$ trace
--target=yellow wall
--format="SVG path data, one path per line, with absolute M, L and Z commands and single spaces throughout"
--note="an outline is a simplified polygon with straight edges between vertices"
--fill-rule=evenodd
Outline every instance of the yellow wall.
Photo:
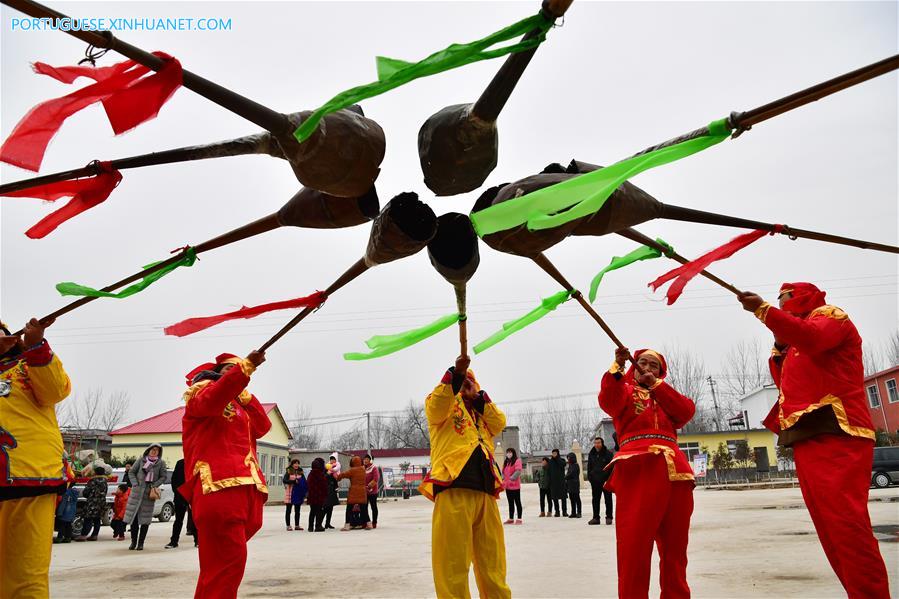
M 112 439 L 112 456 L 119 458 L 123 458 L 127 456 L 139 456 L 152 443 L 160 443 L 163 447 L 163 458 L 172 469 L 175 463 L 183 458 L 182 439 L 180 433 L 143 433 L 141 434 L 132 434 L 114 435 Z M 288 454 L 287 448 L 290 438 L 289 432 L 277 408 L 269 413 L 272 424 L 271 430 L 260 440 L 258 450 L 260 454 L 264 453 L 286 458 Z M 270 473 L 272 469 L 266 468 L 266 474 Z
M 777 465 L 776 436 L 766 429 L 754 429 L 749 431 L 741 430 L 735 430 L 706 433 L 678 433 L 678 443 L 698 442 L 701 447 L 706 447 L 709 454 L 713 454 L 718 447 L 719 443 L 726 443 L 730 440 L 746 440 L 750 449 L 757 447 L 766 447 L 770 466 L 775 469 Z M 709 461 L 708 469 L 713 469 Z

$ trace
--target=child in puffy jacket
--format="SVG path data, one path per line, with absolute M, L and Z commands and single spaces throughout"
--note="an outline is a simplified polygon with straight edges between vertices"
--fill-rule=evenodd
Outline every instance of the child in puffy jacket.
M 77 508 L 78 492 L 74 489 L 70 483 L 68 488 L 61 497 L 57 508 L 56 515 L 58 526 L 58 534 L 53 540 L 53 544 L 62 543 L 70 543 L 72 540 L 72 524 L 75 518 Z
M 111 527 L 113 532 L 114 538 L 119 541 L 125 540 L 125 535 L 126 525 L 124 520 L 127 502 L 131 492 L 131 488 L 125 483 L 119 484 L 114 496 L 113 518 L 111 522 Z

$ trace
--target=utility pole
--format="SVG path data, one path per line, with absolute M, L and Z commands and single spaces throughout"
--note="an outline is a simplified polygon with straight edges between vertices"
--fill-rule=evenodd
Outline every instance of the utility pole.
M 707 379 L 711 390 L 713 400 L 713 404 L 715 413 L 715 423 L 716 431 L 721 432 L 720 423 L 720 415 L 716 392 L 716 384 L 713 378 L 710 375 Z
M 365 414 L 367 422 L 366 429 L 366 453 L 370 453 L 371 449 L 371 412 L 366 412 Z

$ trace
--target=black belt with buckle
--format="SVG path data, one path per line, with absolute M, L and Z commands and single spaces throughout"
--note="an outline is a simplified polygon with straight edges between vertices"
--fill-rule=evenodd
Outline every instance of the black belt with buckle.
M 658 434 L 641 434 L 626 439 L 620 442 L 619 446 L 622 447 L 631 442 L 644 439 L 661 439 L 673 443 L 677 442 L 676 438 L 664 435 Z

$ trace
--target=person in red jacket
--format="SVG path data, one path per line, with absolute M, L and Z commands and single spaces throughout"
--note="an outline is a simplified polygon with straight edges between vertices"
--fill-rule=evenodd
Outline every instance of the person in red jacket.
M 261 528 L 263 507 L 269 492 L 257 457 L 256 442 L 271 429 L 271 422 L 257 398 L 246 390 L 251 375 L 265 359 L 263 352 L 253 351 L 245 359 L 226 353 L 217 357 L 215 363 L 202 364 L 187 375 L 188 389 L 184 396 L 186 407 L 182 422 L 185 469 L 185 482 L 178 490 L 191 506 L 199 538 L 200 571 L 194 598 L 235 598 L 244 573 L 247 557 L 247 541 Z
M 867 507 L 875 435 L 865 396 L 861 336 L 843 309 L 825 304 L 825 293 L 811 283 L 783 283 L 779 295 L 779 310 L 752 292 L 742 293 L 739 299 L 745 309 L 754 313 L 774 335 L 774 347 L 769 362 L 772 376 L 781 393 L 763 424 L 778 435 L 778 445 L 792 447 L 801 491 L 824 551 L 834 571 L 850 598 L 885 599 L 890 597 L 887 572 L 873 532 Z
M 638 350 L 634 355 L 642 374 L 635 373 L 633 366 L 624 373 L 625 363 L 629 355 L 627 348 L 618 348 L 612 368 L 603 375 L 598 399 L 601 409 L 612 417 L 620 448 L 607 468 L 614 468 L 605 488 L 617 494 L 615 519 L 616 524 L 618 578 L 618 596 L 623 599 L 640 599 L 648 597 L 653 544 L 657 545 L 660 559 L 660 582 L 662 597 L 672 599 L 690 597 L 690 590 L 686 578 L 688 535 L 693 506 L 694 475 L 686 457 L 678 447 L 676 431 L 690 421 L 695 411 L 695 403 L 664 382 L 668 366 L 662 354 L 649 349 Z

